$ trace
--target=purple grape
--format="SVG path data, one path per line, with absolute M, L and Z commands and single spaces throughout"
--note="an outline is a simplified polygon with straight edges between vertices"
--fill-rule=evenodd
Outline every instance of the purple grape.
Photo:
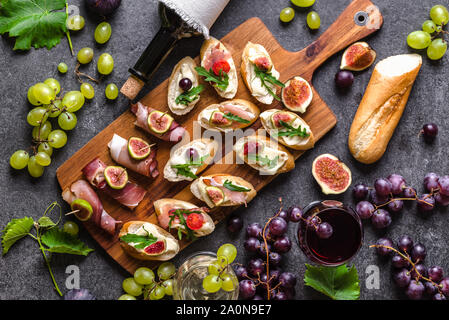
M 416 278 L 418 277 L 418 273 L 423 277 L 427 277 L 427 269 L 423 264 L 419 263 L 417 264 L 415 264 L 415 266 L 416 270 L 412 268 L 411 273 L 412 278 Z
M 432 281 L 436 282 L 440 282 L 442 279 L 444 275 L 444 272 L 442 267 L 438 266 L 433 266 L 428 269 L 428 276 Z
M 249 225 L 248 225 L 246 229 L 246 236 L 247 238 L 252 237 L 257 238 L 261 238 L 262 233 L 263 231 L 262 226 L 258 223 L 253 223 Z
M 424 245 L 420 243 L 418 243 L 414 245 L 411 251 L 411 255 L 412 261 L 416 263 L 418 262 L 422 262 L 425 260 L 427 252 L 426 253 L 426 249 Z
M 388 197 L 389 195 L 392 191 L 392 185 L 390 181 L 384 178 L 379 178 L 378 180 L 377 178 L 374 184 L 374 187 L 376 191 L 377 195 L 378 195 L 381 197 Z
M 374 190 L 370 190 L 369 195 L 370 201 L 374 204 L 378 206 L 382 205 L 388 202 L 389 199 L 388 196 L 382 196 L 378 195 L 376 191 L 373 189 Z
M 438 126 L 434 123 L 428 123 L 423 125 L 422 131 L 424 138 L 427 142 L 429 142 L 433 141 L 438 134 Z
M 379 209 L 374 212 L 374 213 L 371 219 L 371 221 L 374 227 L 378 229 L 383 229 L 387 227 L 391 224 L 392 221 L 391 216 L 389 212 L 383 209 Z
M 295 286 L 297 281 L 296 277 L 293 273 L 289 272 L 283 272 L 279 277 L 279 282 L 281 287 L 286 288 L 291 288 Z
M 251 275 L 256 276 L 260 274 L 264 271 L 265 265 L 264 261 L 262 259 L 258 258 L 254 259 L 251 259 L 248 264 L 248 271 Z
M 413 241 L 411 237 L 407 235 L 404 235 L 400 237 L 397 244 L 398 248 L 404 252 L 405 253 L 410 253 L 413 247 Z
M 265 231 L 265 237 L 268 243 L 274 243 L 277 238 L 277 237 L 272 234 L 271 233 L 268 227 Z M 261 241 L 263 241 L 263 238 L 261 238 Z
M 421 300 L 423 296 L 425 289 L 424 285 L 420 281 L 412 280 L 408 286 L 406 290 L 406 295 L 412 300 Z
M 257 238 L 251 237 L 244 242 L 244 247 L 246 251 L 256 253 L 261 245 L 260 241 Z
M 243 280 L 239 282 L 239 296 L 244 299 L 251 299 L 255 296 L 256 292 L 256 287 L 253 281 L 248 279 L 249 280 Z
M 244 280 L 242 279 L 247 279 L 248 273 L 247 268 L 241 265 L 238 265 L 234 267 L 234 271 L 239 281 Z
M 426 174 L 424 180 L 424 186 L 428 192 L 432 192 L 439 187 L 438 183 L 439 177 L 436 173 L 431 172 L 431 173 Z
M 240 231 L 243 227 L 243 220 L 238 216 L 232 216 L 228 219 L 227 224 L 227 230 L 232 233 L 235 233 Z
M 397 254 L 392 257 L 392 265 L 396 268 L 401 269 L 409 266 L 409 262 L 403 257 Z
M 280 291 L 284 292 L 287 296 L 288 301 L 289 300 L 293 300 L 294 299 L 296 295 L 296 291 L 294 287 L 290 287 L 292 288 L 279 288 L 279 292 Z
M 393 247 L 393 242 L 391 239 L 387 238 L 379 238 L 376 244 L 382 246 Z M 383 247 L 377 247 L 376 250 L 377 254 L 381 256 L 386 256 L 391 254 L 391 249 L 390 249 Z
M 199 159 L 199 155 L 198 151 L 194 148 L 188 148 L 186 151 L 186 155 L 189 160 L 191 161 L 195 161 Z
M 449 297 L 449 277 L 444 277 L 439 284 L 441 291 L 446 297 Z
M 289 215 L 288 211 L 284 210 L 281 210 L 279 213 L 278 217 L 283 219 L 284 221 L 288 223 L 289 221 Z
M 302 215 L 303 217 L 303 212 L 301 208 L 299 207 L 292 207 L 288 209 L 289 219 L 292 222 L 296 223 L 300 221 L 301 221 Z
M 356 200 L 362 200 L 366 199 L 369 190 L 367 186 L 363 184 L 358 184 L 354 186 L 353 191 L 353 195 Z
M 271 266 L 275 267 L 280 265 L 282 258 L 282 257 L 279 253 L 275 252 L 270 252 L 269 257 L 269 262 Z
M 315 214 L 314 216 L 311 216 L 307 218 L 307 222 L 308 226 L 317 228 L 320 222 L 319 216 L 318 218 Z
M 273 269 L 271 270 L 270 271 L 270 279 L 272 279 L 272 281 L 273 285 L 274 285 L 278 284 L 280 275 L 282 273 L 280 269 Z
M 286 233 L 288 228 L 287 222 L 283 219 L 279 217 L 276 217 L 272 219 L 269 225 L 269 230 L 271 235 L 278 236 L 280 236 Z
M 287 294 L 282 291 L 278 290 L 280 291 L 277 291 L 275 297 L 274 295 L 274 300 L 276 300 L 283 301 L 288 300 Z
M 345 70 L 344 70 L 337 72 L 337 74 L 335 76 L 335 83 L 339 89 L 346 89 L 352 86 L 352 85 L 354 81 L 354 76 L 352 72 Z
M 441 194 L 445 196 L 449 196 L 449 177 L 448 175 L 444 175 L 446 176 L 440 177 L 439 181 L 438 186 L 440 190 L 439 191 Z
M 265 259 L 267 254 L 267 251 L 265 247 L 265 243 L 263 242 L 261 242 L 259 247 L 257 251 L 258 255 Z M 271 244 L 267 243 L 268 252 L 270 253 L 271 251 Z
M 404 197 L 407 198 L 413 198 L 413 199 L 415 198 L 417 194 L 416 189 L 415 189 L 411 187 L 405 187 L 403 193 Z
M 394 272 L 393 279 L 394 281 L 397 286 L 401 288 L 405 288 L 406 287 L 410 284 L 411 278 L 410 272 L 407 269 L 403 268 L 403 269 L 395 273 Z
M 279 253 L 285 253 L 289 251 L 290 251 L 292 244 L 288 236 L 286 235 L 279 237 L 274 243 L 274 250 Z
M 440 205 L 445 207 L 449 205 L 449 196 L 445 196 L 439 193 L 436 193 L 434 196 L 436 203 Z
M 422 194 L 418 199 L 417 205 L 419 210 L 422 212 L 429 212 L 433 210 L 435 206 L 435 199 L 432 195 L 428 194 Z
M 64 296 L 64 300 L 96 300 L 95 296 L 94 296 L 86 289 L 72 289 L 65 293 Z
M 435 294 L 432 298 L 432 300 L 447 300 L 447 299 L 443 294 L 439 293 Z
M 104 17 L 110 15 L 115 12 L 116 9 L 120 6 L 121 2 L 121 0 L 86 0 L 86 3 L 89 9 L 95 12 Z
M 319 224 L 316 231 L 317 236 L 321 239 L 328 239 L 332 236 L 333 232 L 333 228 L 332 227 L 329 223 L 325 222 L 320 224 Z
M 426 281 L 424 284 L 425 288 L 427 294 L 431 296 L 436 295 L 434 294 L 438 293 L 438 289 L 437 286 L 430 282 Z
M 396 213 L 402 211 L 404 204 L 405 203 L 401 200 L 394 200 L 387 205 L 389 212 Z
M 263 297 L 257 294 L 251 299 L 254 301 L 260 301 L 264 300 Z
M 179 81 L 179 86 L 184 92 L 190 90 L 192 87 L 192 81 L 188 78 L 184 78 Z
M 356 211 L 360 218 L 363 219 L 367 219 L 371 218 L 375 210 L 374 206 L 369 202 L 367 201 L 362 201 L 358 203 L 356 207 Z
M 387 179 L 390 181 L 391 185 L 391 191 L 394 195 L 398 195 L 402 193 L 403 189 L 405 186 L 405 180 L 401 175 L 395 174 L 391 174 Z

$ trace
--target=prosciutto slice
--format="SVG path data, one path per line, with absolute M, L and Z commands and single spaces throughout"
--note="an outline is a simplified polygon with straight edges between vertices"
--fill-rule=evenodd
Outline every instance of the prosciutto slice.
M 108 145 L 112 159 L 119 164 L 125 167 L 142 175 L 155 178 L 160 174 L 157 168 L 158 163 L 156 159 L 156 149 L 152 148 L 151 152 L 145 159 L 139 160 L 134 159 L 129 155 L 128 146 L 128 141 L 115 133 Z
M 208 181 L 211 185 L 220 188 L 224 193 L 226 198 L 230 199 L 233 203 L 240 204 L 245 204 L 246 207 L 246 204 L 247 196 L 246 192 L 242 192 L 232 191 L 224 187 L 223 185 L 226 179 L 226 177 L 220 176 L 214 176 L 213 178 Z
M 176 143 L 180 141 L 185 133 L 185 129 L 181 126 L 175 121 L 173 121 L 168 131 L 163 134 L 159 134 L 155 133 L 149 128 L 148 123 L 148 116 L 151 111 L 157 110 L 150 107 L 146 106 L 139 102 L 136 104 L 131 105 L 131 112 L 136 115 L 136 120 L 135 125 L 139 127 L 149 133 L 165 141 L 168 141 Z
M 128 181 L 127 185 L 122 189 L 113 189 L 109 186 L 105 180 L 104 175 L 104 171 L 107 165 L 98 158 L 96 158 L 87 165 L 82 170 L 84 175 L 89 182 L 91 184 L 95 187 L 114 199 L 123 205 L 133 210 L 139 204 L 146 194 L 146 190 L 138 185 Z
M 109 215 L 103 208 L 103 206 L 98 196 L 89 184 L 89 183 L 84 180 L 78 180 L 72 184 L 69 188 L 65 189 L 62 194 L 63 198 L 70 206 L 74 200 L 78 199 L 82 199 L 90 203 L 92 207 L 93 211 L 90 221 L 108 233 L 114 235 L 122 224 L 122 222 L 116 220 Z
M 252 113 L 245 110 L 241 107 L 235 105 L 229 104 L 225 104 L 220 107 L 220 110 L 225 113 L 228 112 L 241 118 L 245 120 L 251 121 L 254 117 L 254 116 Z
M 225 60 L 225 61 L 229 60 L 232 56 L 231 56 L 230 52 L 220 49 L 220 43 L 219 43 L 214 47 L 210 49 L 210 50 L 206 55 L 205 59 L 203 61 L 203 67 L 208 71 L 213 67 L 214 63 L 220 61 Z

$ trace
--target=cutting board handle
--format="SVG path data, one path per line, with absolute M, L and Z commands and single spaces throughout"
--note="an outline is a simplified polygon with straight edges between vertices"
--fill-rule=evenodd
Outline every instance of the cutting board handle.
M 310 70 L 314 70 L 330 57 L 336 53 L 363 38 L 375 32 L 380 29 L 383 23 L 383 18 L 378 8 L 369 0 L 354 0 L 343 12 L 333 24 L 313 43 L 301 51 L 311 66 Z

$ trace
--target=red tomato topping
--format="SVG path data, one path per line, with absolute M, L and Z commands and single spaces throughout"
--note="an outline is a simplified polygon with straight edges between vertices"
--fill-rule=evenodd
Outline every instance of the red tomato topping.
M 222 72 L 227 73 L 230 71 L 230 67 L 229 63 L 225 60 L 219 60 L 214 63 L 212 68 L 215 75 L 219 76 Z
M 190 228 L 192 230 L 197 230 L 201 228 L 203 226 L 204 222 L 204 218 L 202 214 L 196 213 L 192 213 L 188 215 L 186 221 L 188 228 Z

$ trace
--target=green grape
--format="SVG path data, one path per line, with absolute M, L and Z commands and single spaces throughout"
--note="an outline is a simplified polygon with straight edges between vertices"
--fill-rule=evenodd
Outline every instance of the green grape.
M 176 268 L 174 264 L 170 262 L 164 262 L 158 267 L 157 272 L 158 277 L 162 280 L 166 280 L 172 277 L 176 272 Z
M 58 100 L 53 101 L 52 104 L 46 105 L 47 109 L 49 112 L 49 116 L 50 118 L 54 118 L 58 117 L 61 113 L 63 108 L 62 105 L 62 101 L 58 99 Z
M 43 104 L 49 104 L 51 101 L 55 99 L 56 95 L 55 91 L 49 86 L 47 84 L 43 83 L 37 83 L 37 84 L 33 86 L 33 88 L 32 92 L 37 101 L 41 102 Z
M 426 48 L 430 45 L 431 41 L 431 37 L 429 33 L 422 31 L 413 31 L 415 32 L 410 33 L 407 38 L 407 43 L 411 48 L 416 49 L 424 49 Z
M 447 50 L 447 42 L 440 38 L 436 38 L 438 39 L 433 40 L 430 45 L 427 49 L 427 56 L 432 60 L 438 60 L 442 58 L 445 54 Z
M 84 95 L 79 91 L 71 91 L 66 94 L 65 95 L 62 101 L 62 105 L 66 108 L 67 111 L 71 112 L 75 112 L 79 110 L 84 105 L 85 101 Z
M 14 169 L 19 170 L 23 169 L 28 165 L 29 159 L 30 158 L 28 153 L 24 150 L 17 150 L 11 155 L 10 160 L 10 166 Z
M 292 8 L 288 7 L 287 7 L 283 9 L 280 14 L 280 20 L 283 22 L 287 23 L 293 20 L 294 16 L 295 16 L 295 12 Z
M 64 147 L 67 142 L 67 136 L 65 132 L 61 130 L 55 130 L 50 133 L 48 138 L 49 142 L 48 142 L 51 147 L 54 148 L 58 149 Z
M 311 11 L 307 16 L 307 24 L 310 29 L 314 30 L 319 28 L 321 24 L 321 20 L 319 15 L 317 12 L 313 11 Z
M 45 140 L 47 139 L 49 134 L 52 130 L 52 126 L 50 122 L 49 121 L 45 121 L 41 126 L 37 126 L 33 128 L 32 133 L 32 138 L 36 141 L 40 141 Z
M 131 277 L 127 278 L 123 281 L 122 286 L 125 292 L 131 295 L 136 297 L 141 295 L 142 294 L 143 286 L 139 284 Z
M 28 100 L 32 105 L 37 106 L 41 105 L 42 103 L 37 100 L 33 93 L 34 86 L 32 86 L 28 89 L 27 96 Z
M 171 296 L 173 295 L 173 291 L 174 281 L 173 279 L 167 279 L 169 280 L 165 280 L 162 284 L 163 288 L 164 288 L 165 292 L 166 295 Z
M 217 252 L 217 256 L 219 257 L 221 256 L 226 257 L 227 261 L 227 264 L 231 264 L 235 259 L 237 255 L 237 250 L 235 246 L 231 244 L 227 243 L 229 244 L 225 244 L 220 247 Z
M 58 118 L 58 123 L 61 129 L 67 131 L 71 130 L 75 128 L 77 124 L 77 118 L 75 114 L 70 112 L 62 112 Z
M 427 20 L 423 23 L 422 28 L 422 30 L 430 34 L 434 33 L 436 31 L 436 27 L 437 27 L 435 23 L 431 20 Z
M 208 270 L 209 274 L 218 275 L 223 269 L 223 267 L 221 263 L 217 260 L 213 261 L 208 267 Z
M 115 100 L 118 96 L 119 92 L 118 87 L 114 84 L 108 84 L 105 90 L 105 94 L 108 99 L 111 100 Z
M 48 120 L 48 113 L 46 108 L 42 107 L 36 107 L 29 111 L 28 115 L 27 116 L 27 122 L 32 126 L 39 126 L 41 122 L 42 123 Z
M 430 16 L 433 21 L 435 24 L 440 25 L 446 25 L 449 21 L 449 13 L 446 7 L 442 5 L 436 5 L 430 9 Z
M 64 74 L 67 73 L 68 69 L 68 67 L 66 63 L 62 62 L 60 63 L 59 63 L 57 68 L 59 72 Z
M 94 52 L 93 49 L 86 47 L 81 49 L 80 49 L 77 55 L 77 60 L 82 64 L 87 64 L 91 62 L 94 56 Z
M 235 290 L 236 286 L 238 283 L 238 281 L 236 277 L 231 275 L 227 273 L 225 273 L 221 275 L 222 283 L 222 289 L 227 292 L 231 292 Z
M 36 163 L 39 165 L 45 167 L 50 165 L 51 163 L 51 159 L 49 155 L 47 153 L 43 152 L 39 152 L 35 155 Z
M 105 75 L 106 75 L 110 74 L 113 70 L 114 66 L 114 61 L 111 55 L 107 53 L 103 53 L 99 58 L 97 64 L 97 68 L 99 73 Z
M 117 299 L 119 300 L 138 300 L 133 296 L 128 294 L 124 294 Z
M 73 15 L 67 19 L 67 28 L 70 30 L 74 31 L 78 31 L 84 28 L 85 24 L 85 20 L 82 16 L 78 15 Z
M 40 143 L 38 147 L 38 152 L 44 152 L 48 154 L 50 157 L 53 153 L 53 148 L 47 143 L 49 142 L 42 142 L 44 143 Z
M 111 26 L 110 24 L 106 22 L 101 22 L 97 27 L 94 34 L 95 41 L 100 44 L 104 44 L 105 43 L 110 39 L 112 31 Z
M 31 156 L 29 159 L 28 164 L 28 171 L 31 176 L 35 178 L 37 178 L 43 175 L 44 171 L 44 167 L 38 164 L 37 164 L 35 156 Z
M 82 83 L 80 87 L 80 91 L 86 99 L 93 99 L 95 95 L 95 91 L 92 85 L 88 83 Z
M 44 84 L 46 84 L 51 88 L 54 90 L 56 95 L 60 92 L 61 86 L 60 88 L 60 84 L 56 79 L 52 78 L 49 78 L 44 81 Z
M 302 7 L 308 7 L 312 6 L 315 2 L 315 0 L 291 0 L 292 3 L 297 6 Z
M 137 283 L 143 285 L 148 285 L 153 283 L 155 279 L 155 275 L 153 271 L 151 269 L 144 267 L 139 267 L 134 273 L 134 278 Z
M 204 278 L 202 283 L 203 287 L 206 291 L 210 293 L 214 293 L 220 290 L 222 286 L 222 281 L 220 277 L 216 275 L 209 275 Z
M 150 297 L 149 295 L 150 300 L 158 300 L 162 299 L 165 295 L 165 289 L 161 285 L 157 285 L 156 287 L 151 290 Z
M 68 233 L 73 236 L 77 236 L 79 232 L 79 229 L 78 224 L 72 221 L 67 221 L 63 226 L 63 231 L 67 233 Z
M 438 26 L 440 25 L 436 26 L 436 32 L 438 32 L 438 33 L 442 31 L 442 26 Z

